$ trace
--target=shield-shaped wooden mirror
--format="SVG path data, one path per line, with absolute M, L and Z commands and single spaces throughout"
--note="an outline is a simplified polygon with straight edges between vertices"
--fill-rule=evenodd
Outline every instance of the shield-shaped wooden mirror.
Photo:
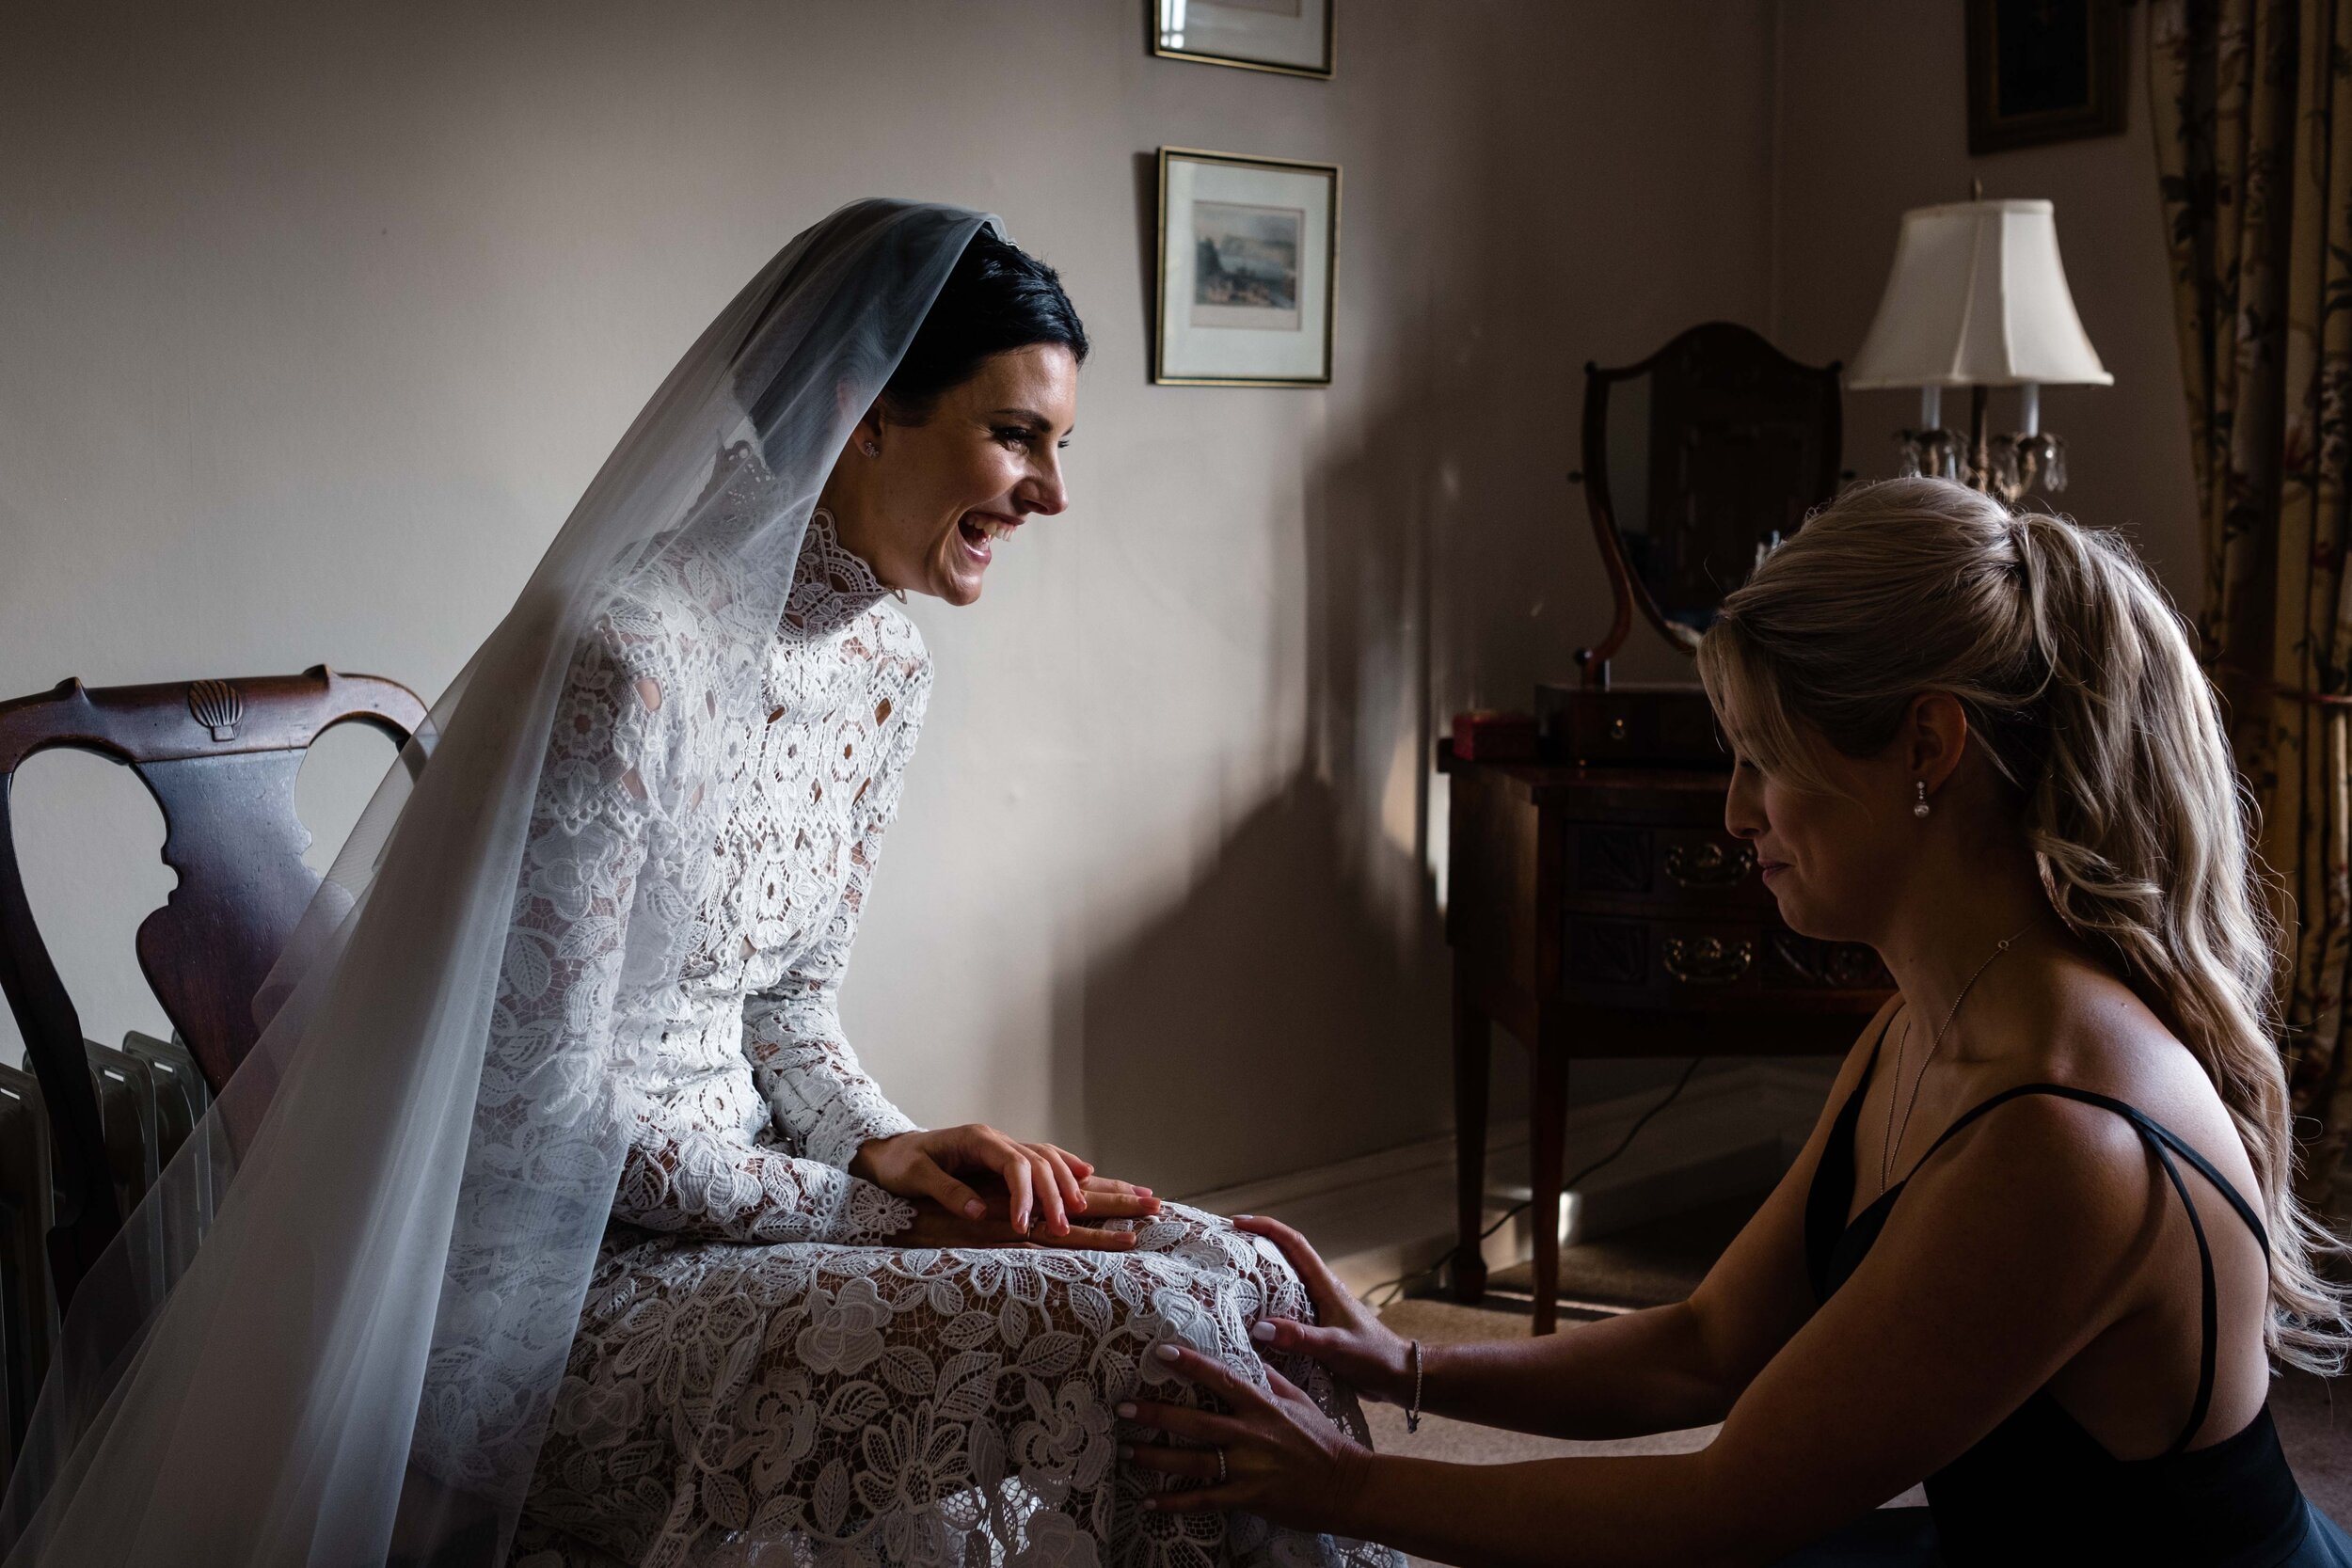
M 1838 363 L 1814 368 L 1791 359 L 1746 326 L 1712 322 L 1683 332 L 1648 358 L 1623 369 L 1586 365 L 1581 475 L 1595 535 L 1614 593 L 1614 620 L 1603 641 L 1579 655 L 1586 686 L 1608 686 L 1608 662 L 1630 632 L 1634 607 L 1677 649 L 1692 652 L 1726 594 L 1745 581 L 1765 551 L 1799 528 L 1807 513 L 1832 497 L 1839 478 L 1842 419 Z

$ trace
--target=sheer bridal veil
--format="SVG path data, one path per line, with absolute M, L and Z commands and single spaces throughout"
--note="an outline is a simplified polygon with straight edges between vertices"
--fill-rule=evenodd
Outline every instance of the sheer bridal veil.
M 518 890 L 562 901 L 580 868 L 524 856 L 550 730 L 582 641 L 618 619 L 673 614 L 666 594 L 684 582 L 722 702 L 681 721 L 726 723 L 756 703 L 758 663 L 781 616 L 806 519 L 850 428 L 881 391 L 964 246 L 988 218 L 958 209 L 872 200 L 848 206 L 794 239 L 719 315 L 663 383 L 591 483 L 506 618 L 473 656 L 363 816 L 256 1007 L 276 1009 L 254 1052 L 78 1293 L 0 1516 L 4 1565 L 492 1563 L 503 1561 L 562 1372 L 621 1165 L 623 1113 L 606 1086 L 602 1014 L 622 964 L 658 963 L 686 942 L 693 912 L 649 887 L 600 938 L 623 958 L 532 1028 L 493 1027 L 501 1009 L 548 990 L 549 967 L 578 960 L 517 921 Z M 202 1189 L 217 1205 L 201 1244 L 169 1257 L 163 1216 Z M 714 772 L 666 804 L 687 820 L 724 820 L 725 778 Z M 757 473 L 756 485 L 719 483 L 732 464 Z

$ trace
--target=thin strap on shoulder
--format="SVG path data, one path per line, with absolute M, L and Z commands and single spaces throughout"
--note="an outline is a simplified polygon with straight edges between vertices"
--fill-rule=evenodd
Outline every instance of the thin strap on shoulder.
M 2007 1102 L 2029 1095 L 2045 1094 L 2087 1103 L 2122 1116 L 2142 1133 L 2187 1160 L 2226 1199 L 2255 1236 L 2267 1259 L 2271 1249 L 2266 1229 L 2255 1210 L 2208 1160 L 2169 1130 L 2127 1102 L 2078 1087 L 2048 1083 L 2031 1083 L 2006 1089 L 1965 1112 L 1949 1125 L 1913 1169 L 1915 1173 L 1948 1140 L 1979 1117 Z
M 2238 1191 L 2202 1156 L 2166 1127 L 2125 1101 L 2069 1085 L 2037 1083 L 2015 1086 L 1992 1097 L 1957 1117 L 1930 1148 L 1921 1164 L 1966 1125 L 1999 1105 L 2029 1095 L 2043 1094 L 2093 1105 L 2123 1117 L 2153 1149 L 2187 1216 L 2200 1255 L 2201 1335 L 2199 1379 L 2188 1421 L 2164 1457 L 2169 1458 L 2185 1450 L 2208 1415 L 2216 1374 L 2217 1349 L 2217 1287 L 2208 1238 L 2173 1153 L 2189 1161 L 2235 1210 L 2256 1238 L 2267 1259 L 2270 1247 L 2266 1228 Z

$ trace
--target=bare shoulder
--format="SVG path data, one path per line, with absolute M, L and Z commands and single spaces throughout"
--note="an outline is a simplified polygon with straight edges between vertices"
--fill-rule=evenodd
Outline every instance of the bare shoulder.
M 2045 1080 L 2117 1100 L 2163 1127 L 2214 1164 L 2243 1192 L 2252 1191 L 2254 1170 L 2231 1114 L 2204 1063 L 2122 980 L 2095 974 L 2068 987 L 2071 994 L 2055 1012 Z M 2081 1109 L 2129 1129 L 2122 1117 L 2085 1105 Z
M 2149 1164 L 2144 1145 L 2131 1123 L 2109 1109 L 2059 1096 L 2028 1092 L 1992 1105 L 1951 1134 L 1944 1146 L 1920 1164 L 1908 1187 L 1905 1207 L 1936 1213 L 1940 1229 L 1976 1216 L 2005 1230 L 2041 1231 L 2077 1248 L 2106 1241 L 2124 1245 L 2141 1224 L 2151 1192 Z
M 2195 1054 L 2120 980 L 2089 971 L 2063 976 L 2050 992 L 2038 1048 L 1980 1088 L 1973 1116 L 1918 1173 L 1953 1201 L 2010 1202 L 2029 1193 L 2039 1196 L 2031 1207 L 2053 1224 L 2130 1227 L 2142 1223 L 2160 1174 L 2143 1135 L 2118 1104 L 2156 1122 L 2211 1163 L 2243 1193 L 2252 1191 L 2253 1169 L 2220 1095 Z M 2045 1085 L 2099 1096 L 2106 1104 L 2042 1091 Z M 1950 1181 L 1934 1180 L 1936 1165 L 1946 1166 Z

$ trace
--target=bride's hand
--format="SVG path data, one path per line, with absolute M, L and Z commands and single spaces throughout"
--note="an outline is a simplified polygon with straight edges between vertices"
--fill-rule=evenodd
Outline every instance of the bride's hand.
M 1152 1190 L 1096 1178 L 1091 1164 L 1049 1143 L 1022 1143 L 982 1123 L 944 1129 L 918 1130 L 864 1143 L 849 1165 L 850 1172 L 903 1197 L 930 1200 L 948 1212 L 977 1222 L 987 1218 L 988 1205 L 975 1189 L 955 1176 L 961 1170 L 992 1173 L 1009 1195 L 1010 1223 L 1025 1233 L 1035 1226 L 1046 1240 L 1070 1233 L 1072 1213 L 1097 1213 L 1090 1193 L 1103 1181 L 1100 1196 L 1115 1192 L 1149 1199 Z
M 929 1199 L 916 1198 L 913 1222 L 891 1239 L 894 1244 L 905 1247 L 969 1248 L 1034 1245 L 1066 1249 L 1125 1251 L 1136 1245 L 1135 1231 L 1089 1225 L 1073 1226 L 1057 1233 L 1014 1224 L 1009 1215 L 1008 1197 L 999 1190 L 978 1217 L 950 1211 Z M 1088 1180 L 1094 1196 L 1088 1216 L 1096 1221 L 1142 1217 L 1158 1211 L 1158 1199 L 1137 1195 L 1124 1184 L 1095 1178 Z
M 1393 1404 L 1406 1404 L 1411 1394 L 1409 1342 L 1386 1327 L 1372 1309 L 1351 1293 L 1336 1277 L 1303 1236 L 1286 1224 L 1261 1216 L 1235 1216 L 1233 1227 L 1271 1241 L 1290 1263 L 1307 1289 L 1317 1321 L 1311 1325 L 1282 1318 L 1264 1318 L 1251 1327 L 1251 1338 L 1262 1351 L 1300 1352 L 1327 1367 L 1359 1392 Z

